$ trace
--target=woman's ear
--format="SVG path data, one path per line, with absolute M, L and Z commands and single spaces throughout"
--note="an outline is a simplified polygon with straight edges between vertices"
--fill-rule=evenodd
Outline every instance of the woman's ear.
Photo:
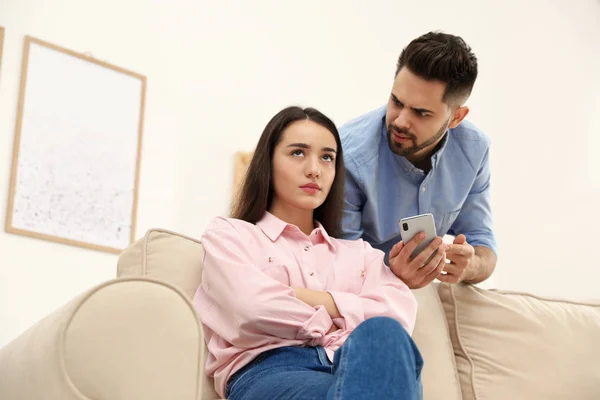
M 469 108 L 466 106 L 461 106 L 454 110 L 452 117 L 449 123 L 449 128 L 454 128 L 460 124 L 462 122 L 469 112 Z

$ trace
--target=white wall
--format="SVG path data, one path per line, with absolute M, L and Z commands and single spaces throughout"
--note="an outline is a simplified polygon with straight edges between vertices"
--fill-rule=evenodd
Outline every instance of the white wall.
M 1 0 L 0 25 L 6 28 L 4 57 L 0 82 L 0 210 L 6 209 L 16 111 L 23 35 L 31 35 L 94 56 L 147 75 L 148 85 L 140 195 L 138 237 L 151 227 L 165 227 L 198 237 L 213 216 L 227 212 L 234 151 L 252 149 L 270 116 L 291 103 L 318 107 L 339 123 L 386 102 L 398 54 L 410 39 L 437 28 L 464 36 L 480 59 L 480 77 L 470 102 L 471 118 L 493 138 L 493 205 L 501 254 L 497 272 L 487 285 L 573 298 L 599 297 L 600 265 L 597 248 L 598 206 L 600 202 L 600 118 L 600 3 L 596 0 L 549 0 L 490 2 L 471 0 L 415 2 L 383 1 L 238 1 L 108 0 L 97 2 L 74 0 Z M 0 233 L 0 347 L 27 327 L 90 286 L 115 276 L 116 256 Z

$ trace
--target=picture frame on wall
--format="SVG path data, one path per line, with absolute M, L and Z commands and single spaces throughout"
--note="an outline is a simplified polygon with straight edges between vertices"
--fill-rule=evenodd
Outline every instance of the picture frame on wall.
M 1 80 L 2 64 L 3 54 L 4 36 L 4 31 L 5 31 L 4 27 L 0 26 L 0 78 Z
M 25 37 L 6 222 L 6 232 L 112 253 L 120 253 L 135 240 L 146 87 L 145 76 L 74 51 L 31 37 Z

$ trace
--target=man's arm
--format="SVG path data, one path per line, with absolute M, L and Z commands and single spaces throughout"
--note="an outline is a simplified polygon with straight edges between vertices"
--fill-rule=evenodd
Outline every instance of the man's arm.
M 442 281 L 454 283 L 465 281 L 469 283 L 479 283 L 488 278 L 494 270 L 497 258 L 496 253 L 496 241 L 492 228 L 492 220 L 490 192 L 490 180 L 491 174 L 489 160 L 489 148 L 484 155 L 477 176 L 457 218 L 448 233 L 456 237 L 453 244 L 447 247 L 447 258 L 451 261 L 444 269 L 446 273 L 437 278 Z
M 496 267 L 497 258 L 496 254 L 489 248 L 482 246 L 474 247 L 474 255 L 469 266 L 466 271 L 463 281 L 470 284 L 476 284 L 482 282 L 490 277 Z

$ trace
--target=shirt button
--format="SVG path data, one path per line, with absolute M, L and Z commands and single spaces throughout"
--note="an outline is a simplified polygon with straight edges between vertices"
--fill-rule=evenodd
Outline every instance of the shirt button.
M 404 170 L 405 172 L 409 172 L 411 170 L 409 168 L 405 168 Z
M 424 185 L 422 188 L 422 192 L 425 192 L 426 191 L 426 187 Z
M 314 275 L 314 272 L 310 272 L 309 275 L 312 276 Z
M 307 251 L 309 250 L 309 246 L 305 246 L 304 250 Z

